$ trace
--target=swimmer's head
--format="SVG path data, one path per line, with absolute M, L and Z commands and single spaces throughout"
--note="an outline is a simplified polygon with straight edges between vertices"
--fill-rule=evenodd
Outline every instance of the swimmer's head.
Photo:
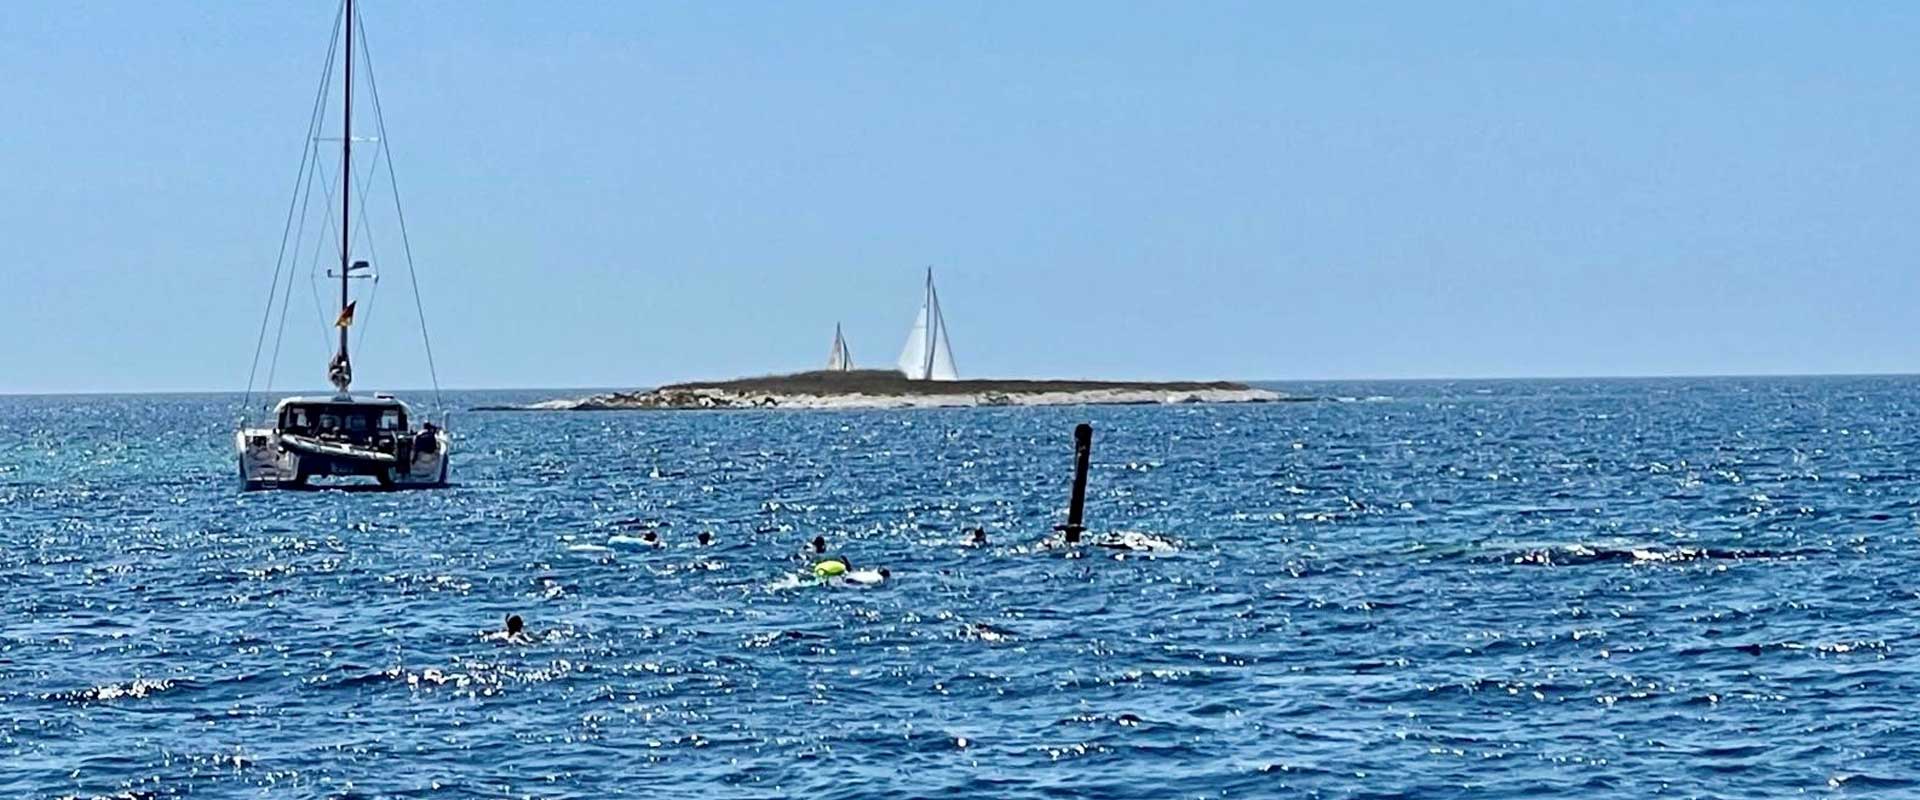
M 976 545 L 982 545 L 987 543 L 987 535 L 983 527 L 976 527 L 971 534 L 971 542 Z
M 815 553 L 824 553 L 826 549 L 826 542 L 823 536 L 816 535 L 810 543 Z
M 642 537 L 643 541 L 650 543 L 657 543 L 659 539 L 658 534 L 654 531 L 650 530 L 645 532 Z
M 890 579 L 891 573 L 889 569 L 883 567 L 878 570 L 879 575 L 884 579 Z
M 713 537 L 712 533 L 708 531 L 700 531 L 697 537 L 698 543 L 703 546 L 706 546 L 711 544 Z
M 511 614 L 506 617 L 506 631 L 510 634 L 517 634 L 522 632 L 524 628 L 524 623 L 522 618 L 516 614 Z

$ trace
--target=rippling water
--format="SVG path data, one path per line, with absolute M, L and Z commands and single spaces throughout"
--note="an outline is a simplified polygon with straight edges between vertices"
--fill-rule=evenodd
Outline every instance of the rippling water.
M 1899 795 L 1920 791 L 1920 533 L 1913 473 L 1920 378 L 1839 378 L 1320 385 L 1280 387 L 1358 399 L 1302 405 L 890 411 L 457 415 L 456 487 L 434 492 L 238 493 L 227 438 L 233 398 L 212 396 L 0 397 L 0 796 L 609 796 L 1416 797 Z M 1073 423 L 1098 428 L 1089 514 L 1094 529 L 1141 531 L 1176 543 L 1174 553 L 1030 549 L 1062 517 Z M 805 541 L 819 534 L 858 564 L 891 568 L 879 588 L 804 585 Z M 529 642 L 488 637 L 510 611 L 528 620 Z M 986 549 L 962 544 L 974 524 L 990 532 Z M 523 399 L 470 392 L 460 405 Z

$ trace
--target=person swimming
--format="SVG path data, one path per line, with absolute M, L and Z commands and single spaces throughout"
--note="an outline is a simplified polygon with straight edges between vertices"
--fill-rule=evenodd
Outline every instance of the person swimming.
M 988 543 L 988 538 L 984 528 L 976 526 L 971 533 L 969 543 L 972 546 L 977 547 L 986 546 Z
M 823 536 L 817 535 L 811 541 L 810 545 L 814 553 L 826 553 L 826 541 Z
M 531 635 L 526 632 L 523 619 L 518 614 L 507 614 L 504 623 L 504 629 L 485 633 L 482 638 L 513 644 L 530 644 L 533 640 Z
M 836 556 L 817 562 L 813 567 L 812 571 L 815 578 L 823 580 L 844 576 L 852 567 L 850 562 L 845 556 Z
M 813 566 L 812 573 L 816 583 L 824 584 L 839 582 L 866 586 L 877 585 L 891 578 L 891 571 L 884 567 L 877 569 L 856 569 L 848 558 L 842 555 L 837 555 L 818 562 Z
M 660 543 L 660 538 L 657 531 L 649 530 L 644 532 L 641 538 L 647 545 L 658 546 Z
M 843 580 L 849 583 L 866 586 L 877 585 L 891 578 L 891 571 L 884 567 L 877 570 L 848 570 L 843 576 Z
M 704 530 L 698 533 L 697 540 L 699 545 L 703 547 L 711 545 L 713 538 L 712 532 Z

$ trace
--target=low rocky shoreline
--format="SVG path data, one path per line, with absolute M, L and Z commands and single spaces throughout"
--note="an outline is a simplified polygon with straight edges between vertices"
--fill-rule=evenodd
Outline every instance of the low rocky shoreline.
M 479 407 L 473 410 L 578 411 L 631 410 L 802 409 L 889 409 L 1000 406 L 1112 405 L 1285 402 L 1308 399 L 1229 382 L 1134 382 L 982 380 L 933 382 L 907 380 L 898 373 L 877 371 L 815 372 L 717 382 L 676 384 L 645 391 L 605 393 L 581 398 L 562 398 L 523 405 Z

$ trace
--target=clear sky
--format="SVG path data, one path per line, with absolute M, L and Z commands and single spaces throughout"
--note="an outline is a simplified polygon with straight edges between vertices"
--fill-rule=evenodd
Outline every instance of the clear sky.
M 922 268 L 934 264 L 962 375 L 1246 379 L 1920 371 L 1920 5 L 1909 3 L 530 3 L 362 0 L 443 383 L 451 387 L 619 386 L 819 367 L 841 321 L 857 364 L 891 365 L 916 311 Z M 335 9 L 330 2 L 170 3 L 27 0 L 0 5 L 0 241 L 9 320 L 0 343 L 0 392 L 237 389 L 243 386 Z M 358 365 L 359 388 L 426 385 L 397 247 L 380 241 L 384 278 Z M 278 383 L 322 386 L 326 353 L 302 271 Z

